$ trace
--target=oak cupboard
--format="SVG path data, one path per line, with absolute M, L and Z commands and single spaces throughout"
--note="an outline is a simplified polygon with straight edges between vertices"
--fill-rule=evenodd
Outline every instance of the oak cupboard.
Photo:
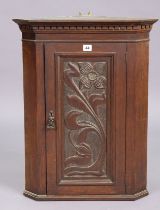
M 147 147 L 147 114 L 148 80 L 148 67 L 149 33 L 156 19 L 111 19 L 104 17 L 67 17 L 61 18 L 34 20 L 13 19 L 19 26 L 22 33 L 24 79 L 24 102 L 25 124 L 25 188 L 24 195 L 37 200 L 135 200 L 148 194 L 146 187 Z

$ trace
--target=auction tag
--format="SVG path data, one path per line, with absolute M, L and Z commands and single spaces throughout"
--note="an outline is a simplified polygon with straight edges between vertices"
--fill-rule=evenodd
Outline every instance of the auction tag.
M 92 51 L 92 45 L 85 45 L 84 43 L 83 47 L 83 51 Z

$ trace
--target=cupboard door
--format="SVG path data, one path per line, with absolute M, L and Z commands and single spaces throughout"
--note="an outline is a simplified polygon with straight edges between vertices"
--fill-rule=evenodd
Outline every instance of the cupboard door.
M 83 51 L 83 43 L 45 43 L 45 73 L 46 95 L 46 123 L 49 125 L 53 122 L 54 126 L 48 126 L 46 130 L 47 169 L 47 194 L 62 195 L 72 195 L 121 194 L 125 193 L 125 117 L 126 95 L 126 76 L 125 53 L 125 44 L 115 43 L 92 43 L 92 51 Z

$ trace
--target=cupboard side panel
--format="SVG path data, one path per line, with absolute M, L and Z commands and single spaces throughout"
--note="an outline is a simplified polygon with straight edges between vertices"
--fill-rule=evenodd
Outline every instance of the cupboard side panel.
M 147 124 L 148 102 L 148 42 L 139 43 L 131 43 L 126 45 L 128 50 L 127 55 L 127 104 L 126 127 L 126 190 L 128 194 L 135 193 L 146 189 L 146 184 L 147 162 Z
M 43 52 L 43 44 L 36 44 L 27 42 L 23 42 L 23 57 L 24 79 L 24 106 L 25 128 L 25 189 L 32 192 L 39 194 L 46 194 L 46 169 L 45 148 L 45 112 L 44 89 L 44 83 Z

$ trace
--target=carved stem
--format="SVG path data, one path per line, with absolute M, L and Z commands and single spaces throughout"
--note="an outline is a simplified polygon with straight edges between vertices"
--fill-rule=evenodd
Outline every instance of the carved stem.
M 78 87 L 75 83 L 74 81 L 73 81 L 75 89 L 75 90 L 79 95 L 82 99 L 83 100 L 84 100 L 88 107 L 88 108 L 90 111 L 91 116 L 92 116 L 99 125 L 101 132 L 102 130 L 103 137 L 101 138 L 105 139 L 105 133 L 102 125 L 101 122 L 95 112 L 91 105 L 89 103 L 85 96 L 84 96 Z

